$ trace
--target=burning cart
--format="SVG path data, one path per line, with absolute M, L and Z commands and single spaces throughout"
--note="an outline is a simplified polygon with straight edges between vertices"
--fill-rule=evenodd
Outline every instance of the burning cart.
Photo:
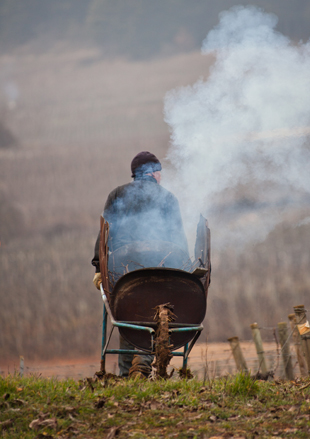
M 130 350 L 108 348 L 114 328 L 117 327 L 122 337 L 137 349 L 133 352 L 139 355 L 152 354 L 156 355 L 165 336 L 163 331 L 167 334 L 164 342 L 169 359 L 173 356 L 183 356 L 183 369 L 186 370 L 188 357 L 203 328 L 202 323 L 206 313 L 206 304 L 210 279 L 210 231 L 206 220 L 201 216 L 198 224 L 195 251 L 195 262 L 184 261 L 184 255 L 179 247 L 172 243 L 155 241 L 131 243 L 109 254 L 108 244 L 109 230 L 109 225 L 101 215 L 100 226 L 100 239 L 99 256 L 102 281 L 100 288 L 104 304 L 103 309 L 101 372 L 105 373 L 105 358 L 107 354 L 133 354 Z M 111 327 L 107 335 L 107 319 L 109 315 Z M 163 321 L 158 323 L 154 319 L 155 312 Z M 174 319 L 169 318 L 169 312 L 172 308 Z M 159 328 L 161 328 L 161 334 L 159 338 Z

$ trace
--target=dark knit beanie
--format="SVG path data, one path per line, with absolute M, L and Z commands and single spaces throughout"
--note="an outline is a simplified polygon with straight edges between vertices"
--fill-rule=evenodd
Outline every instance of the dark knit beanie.
M 146 151 L 141 151 L 143 152 L 138 153 L 133 159 L 131 163 L 131 168 L 132 176 L 133 178 L 137 176 L 142 175 L 146 173 L 152 173 L 158 171 L 162 169 L 160 161 L 159 161 L 155 155 L 151 153 Z

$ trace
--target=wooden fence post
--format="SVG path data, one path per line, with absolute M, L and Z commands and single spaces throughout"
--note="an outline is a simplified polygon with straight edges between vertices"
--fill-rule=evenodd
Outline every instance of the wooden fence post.
M 287 327 L 287 323 L 285 322 L 281 322 L 279 323 L 278 324 L 278 329 L 280 342 L 281 346 L 282 356 L 284 367 L 285 374 L 286 378 L 290 380 L 294 380 L 294 376 L 291 358 L 290 349 L 290 345 L 288 335 Z
M 294 306 L 294 310 L 296 317 L 296 321 L 298 330 L 301 336 L 302 343 L 302 347 L 304 352 L 308 368 L 308 375 L 310 372 L 310 326 L 308 320 L 307 322 L 306 310 L 303 305 L 297 305 L 299 306 Z
M 291 329 L 293 332 L 293 340 L 295 348 L 295 350 L 298 362 L 301 376 L 307 376 L 308 372 L 307 362 L 306 361 L 301 344 L 301 337 L 298 330 L 296 326 L 296 317 L 295 313 L 293 313 L 288 315 L 288 318 L 290 322 Z
M 268 371 L 264 354 L 263 346 L 260 331 L 257 323 L 254 323 L 250 325 L 252 333 L 252 336 L 256 347 L 256 351 L 258 356 L 259 362 L 259 369 L 263 374 L 267 374 Z
M 238 371 L 248 371 L 247 365 L 242 352 L 241 347 L 240 349 L 239 338 L 237 337 L 233 337 L 228 339 L 236 365 Z
M 20 376 L 23 377 L 24 373 L 24 357 L 22 356 L 20 356 Z

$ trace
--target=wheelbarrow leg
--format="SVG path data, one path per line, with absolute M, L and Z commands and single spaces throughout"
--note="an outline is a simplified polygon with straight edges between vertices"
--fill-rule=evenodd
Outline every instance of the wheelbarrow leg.
M 106 341 L 107 322 L 107 311 L 104 303 L 103 306 L 103 315 L 102 334 L 102 340 L 101 359 L 101 364 L 100 371 L 105 374 L 105 356 L 104 349 Z
M 187 365 L 188 357 L 186 354 L 188 350 L 188 342 L 184 347 L 183 363 L 183 367 L 182 367 L 184 370 L 187 369 Z

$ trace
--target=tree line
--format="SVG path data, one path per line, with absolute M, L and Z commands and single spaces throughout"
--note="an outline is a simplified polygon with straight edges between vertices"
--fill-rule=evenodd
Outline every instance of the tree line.
M 308 0 L 298 0 L 298 5 L 288 0 L 240 0 L 196 0 L 192 2 L 185 0 L 65 0 L 13 0 L 2 0 L 0 4 L 0 31 L 1 51 L 7 52 L 20 45 L 38 40 L 45 49 L 62 39 L 79 44 L 84 43 L 97 45 L 105 56 L 119 56 L 144 59 L 162 55 L 198 49 L 209 30 L 218 22 L 218 13 L 237 4 L 250 4 L 258 6 L 266 11 L 275 13 L 279 18 L 278 30 L 295 40 L 307 40 L 310 35 L 310 6 Z

